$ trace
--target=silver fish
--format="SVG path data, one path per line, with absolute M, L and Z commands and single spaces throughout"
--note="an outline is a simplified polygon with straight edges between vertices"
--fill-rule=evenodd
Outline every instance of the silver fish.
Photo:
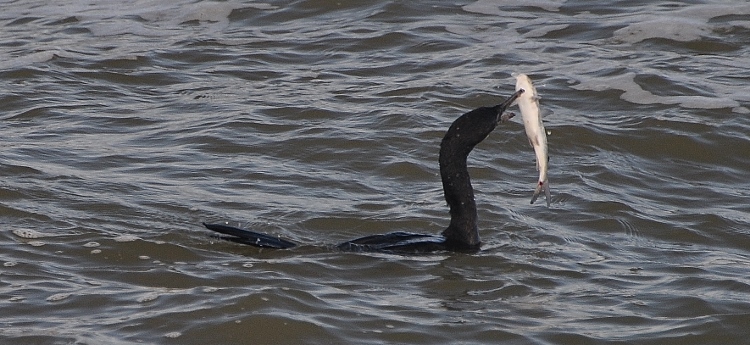
M 548 177 L 548 152 L 546 132 L 540 115 L 539 106 L 539 97 L 534 87 L 530 78 L 524 74 L 513 74 L 516 78 L 516 91 L 523 89 L 524 93 L 517 99 L 526 133 L 530 143 L 535 152 L 536 158 L 536 165 L 539 172 L 539 177 L 538 182 L 530 203 L 534 203 L 543 190 L 546 197 L 547 206 L 550 207 L 550 193 Z

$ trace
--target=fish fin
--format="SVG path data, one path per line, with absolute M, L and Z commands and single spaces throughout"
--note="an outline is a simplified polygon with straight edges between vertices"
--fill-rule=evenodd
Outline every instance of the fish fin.
M 533 194 L 531 199 L 530 204 L 533 204 L 537 199 L 542 192 L 543 190 L 546 198 L 547 207 L 549 207 L 550 206 L 551 198 L 549 186 L 549 182 L 547 181 L 539 181 L 537 186 Z

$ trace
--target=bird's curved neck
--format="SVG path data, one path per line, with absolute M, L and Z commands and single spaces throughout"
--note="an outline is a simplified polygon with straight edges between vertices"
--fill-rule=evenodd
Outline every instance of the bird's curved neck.
M 448 227 L 442 233 L 446 240 L 446 246 L 466 250 L 477 249 L 480 245 L 477 224 L 477 210 L 470 178 L 467 167 L 467 157 L 473 147 L 457 147 L 459 143 L 447 134 L 441 144 L 439 163 L 445 198 L 450 208 L 451 221 Z
M 499 122 L 505 121 L 514 115 L 503 115 L 504 110 L 525 91 L 519 90 L 501 104 L 494 107 L 480 107 L 462 115 L 452 123 L 441 142 L 439 163 L 445 198 L 450 208 L 451 222 L 442 234 L 445 239 L 445 246 L 453 250 L 478 250 L 481 243 L 479 239 L 477 222 L 478 218 L 474 195 L 467 167 L 467 157 L 476 145 L 484 140 L 495 128 Z

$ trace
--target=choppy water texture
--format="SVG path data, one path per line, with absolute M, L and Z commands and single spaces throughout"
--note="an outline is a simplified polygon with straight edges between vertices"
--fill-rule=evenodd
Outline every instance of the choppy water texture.
M 569 1 L 364 2 L 307 0 L 287 2 L 121 1 L 4 1 L 0 13 L 0 146 L 0 343 L 25 344 L 385 344 L 740 344 L 750 335 L 750 104 L 750 6 L 747 2 Z M 479 106 L 497 104 L 513 92 L 512 72 L 527 72 L 537 83 L 549 136 L 552 207 L 528 204 L 535 184 L 534 156 L 518 119 L 497 129 L 470 157 L 484 247 L 479 253 L 408 256 L 336 252 L 331 245 L 351 238 L 396 230 L 439 233 L 448 217 L 439 182 L 436 153 L 443 132 L 456 116 Z M 216 239 L 199 223 L 223 221 L 285 237 L 307 245 L 288 251 L 261 250 Z

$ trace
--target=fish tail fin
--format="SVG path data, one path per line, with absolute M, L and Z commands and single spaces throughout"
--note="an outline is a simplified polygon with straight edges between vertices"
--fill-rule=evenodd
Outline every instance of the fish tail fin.
M 544 181 L 539 181 L 531 199 L 530 204 L 533 204 L 543 191 L 545 195 L 547 206 L 548 207 L 550 206 L 551 198 L 549 184 L 548 180 Z

